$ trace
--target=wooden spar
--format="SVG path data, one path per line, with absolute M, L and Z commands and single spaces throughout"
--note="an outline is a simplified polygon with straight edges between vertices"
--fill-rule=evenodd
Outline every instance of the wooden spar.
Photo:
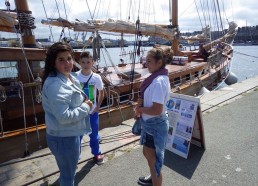
M 177 34 L 174 38 L 172 42 L 172 47 L 174 54 L 174 55 L 178 55 L 178 43 L 179 45 L 178 36 L 179 29 L 178 26 L 178 0 L 172 0 L 172 4 L 171 2 L 172 8 L 172 25 L 175 26 L 176 26 L 176 30 Z
M 15 29 L 12 27 L 5 26 L 1 26 L 1 31 L 7 32 L 11 32 L 11 33 L 15 32 Z
M 24 46 L 24 47 L 28 47 L 32 48 L 36 47 L 36 42 L 34 34 L 33 36 L 32 28 L 30 27 L 25 27 L 21 26 L 21 31 L 22 39 Z M 31 10 L 30 12 L 28 5 L 27 0 L 15 0 L 15 2 L 16 8 L 18 13 L 24 13 L 31 14 Z M 18 19 L 20 22 L 20 18 L 18 15 Z

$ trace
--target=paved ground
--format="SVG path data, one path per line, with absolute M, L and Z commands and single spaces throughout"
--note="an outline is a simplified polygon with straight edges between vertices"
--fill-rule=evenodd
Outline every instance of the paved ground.
M 191 145 L 190 152 L 187 160 L 167 151 L 165 155 L 165 164 L 163 168 L 164 185 L 186 186 L 191 185 L 202 186 L 211 185 L 254 186 L 258 185 L 258 181 L 256 177 L 258 174 L 258 165 L 257 161 L 258 149 L 257 143 L 258 121 L 258 117 L 257 113 L 258 107 L 258 77 L 256 77 L 234 85 L 212 92 L 201 97 L 201 106 L 203 113 L 203 120 L 206 146 L 206 150 Z M 137 138 L 130 133 L 132 120 L 128 120 L 118 127 L 105 129 L 100 131 L 102 138 L 101 147 L 102 151 L 107 153 L 105 157 L 106 164 L 99 166 L 95 165 L 92 161 L 85 161 L 91 159 L 91 156 L 88 145 L 88 138 L 84 138 L 83 151 L 83 156 L 81 162 L 78 166 L 76 180 L 76 185 L 113 186 L 119 185 L 128 186 L 137 185 L 137 180 L 139 176 L 148 174 L 148 169 L 146 161 L 141 153 L 142 149 L 138 144 Z M 32 155 L 27 161 L 11 164 L 9 163 L 0 165 L 0 185 L 24 185 L 45 176 L 46 178 L 30 185 L 56 185 L 58 182 L 58 173 L 48 177 L 47 176 L 53 172 L 57 172 L 55 161 L 48 149 L 44 149 Z M 129 142 L 132 144 L 123 146 Z M 20 159 L 12 161 L 20 161 Z
M 210 113 L 204 115 L 203 120 L 205 127 L 206 150 L 204 150 L 192 145 L 188 159 L 184 159 L 174 154 L 167 151 L 165 157 L 165 165 L 163 169 L 164 182 L 163 186 L 194 186 L 192 185 L 201 186 L 213 185 L 226 186 L 254 186 L 258 185 L 258 181 L 257 177 L 258 173 L 258 150 L 257 141 L 258 125 L 258 116 L 257 112 L 258 108 L 258 91 L 255 91 L 243 97 Z M 138 177 L 148 173 L 147 161 L 142 157 L 141 148 L 137 148 L 116 158 L 102 166 L 97 167 L 89 171 L 89 167 L 85 164 L 86 171 L 80 171 L 77 177 L 77 182 L 80 185 L 103 185 L 110 186 L 119 185 L 128 186 L 137 185 L 136 181 Z

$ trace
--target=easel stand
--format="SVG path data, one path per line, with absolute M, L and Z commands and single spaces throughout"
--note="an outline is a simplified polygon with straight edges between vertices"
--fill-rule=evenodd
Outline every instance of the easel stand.
M 200 98 L 179 94 L 171 93 L 170 98 L 166 106 L 167 106 L 169 121 L 169 127 L 168 138 L 166 146 L 167 149 L 182 157 L 187 158 L 191 143 L 205 149 L 205 142 L 201 108 L 200 105 Z

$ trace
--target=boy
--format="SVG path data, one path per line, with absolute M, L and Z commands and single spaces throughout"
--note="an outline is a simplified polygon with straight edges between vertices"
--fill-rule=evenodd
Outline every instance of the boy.
M 90 136 L 90 142 L 91 152 L 94 156 L 94 159 L 98 165 L 103 164 L 104 162 L 103 156 L 101 153 L 99 146 L 99 141 L 100 137 L 98 133 L 99 127 L 99 115 L 98 113 L 99 109 L 104 97 L 104 88 L 102 80 L 100 75 L 93 72 L 91 68 L 93 67 L 94 63 L 93 57 L 90 52 L 86 51 L 82 52 L 80 56 L 80 60 L 79 64 L 81 65 L 81 70 L 77 72 L 77 77 L 80 82 L 82 89 L 88 97 L 93 103 L 93 107 L 91 111 L 90 112 L 90 122 L 92 130 L 92 133 L 88 136 Z M 97 94 L 97 89 L 98 91 L 98 97 Z M 81 140 L 82 138 L 84 136 L 81 136 Z

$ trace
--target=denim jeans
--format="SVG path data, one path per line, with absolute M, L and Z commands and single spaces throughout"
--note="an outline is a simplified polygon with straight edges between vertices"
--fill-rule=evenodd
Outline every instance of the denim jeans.
M 168 131 L 169 125 L 167 116 L 163 115 L 161 115 L 149 119 L 145 121 L 141 118 L 142 129 L 141 133 L 140 144 L 143 145 L 146 143 L 146 137 L 148 134 L 152 136 L 154 141 L 156 156 L 155 169 L 157 177 L 158 176 L 160 176 L 160 172 L 164 161 L 165 145 L 166 145 Z
M 52 136 L 47 134 L 46 137 L 47 142 L 48 146 L 55 158 L 60 171 L 60 185 L 63 186 L 72 186 L 74 185 L 74 181 L 76 170 L 77 164 L 79 159 L 80 145 L 80 136 L 64 137 L 60 137 Z

